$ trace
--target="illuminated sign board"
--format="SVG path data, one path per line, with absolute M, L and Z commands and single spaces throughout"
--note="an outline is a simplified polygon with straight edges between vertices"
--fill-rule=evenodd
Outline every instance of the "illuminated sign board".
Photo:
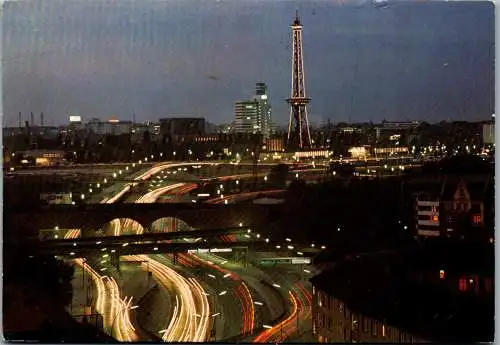
M 188 250 L 188 253 L 196 254 L 197 253 L 215 253 L 228 252 L 232 252 L 232 248 L 217 248 L 207 249 L 197 248 L 199 249 L 194 249 Z
M 291 263 L 294 264 L 309 264 L 311 263 L 311 259 L 309 258 L 292 258 Z
M 81 116 L 70 115 L 69 117 L 69 121 L 72 122 L 81 122 L 82 120 L 81 121 Z

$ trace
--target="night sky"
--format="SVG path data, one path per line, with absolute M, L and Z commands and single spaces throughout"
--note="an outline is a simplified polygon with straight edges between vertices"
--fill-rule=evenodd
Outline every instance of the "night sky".
M 378 7 L 369 2 L 301 1 L 244 0 L 106 1 L 47 1 L 10 1 L 4 4 L 2 34 L 3 88 L 3 110 L 4 126 L 17 126 L 19 110 L 27 121 L 30 111 L 38 116 L 43 110 L 46 125 L 67 124 L 67 113 L 81 115 L 85 121 L 95 117 L 108 120 L 113 114 L 123 120 L 131 120 L 134 111 L 138 122 L 176 115 L 201 116 L 213 123 L 225 123 L 233 120 L 233 101 L 252 98 L 255 82 L 268 82 L 274 121 L 285 124 L 290 113 L 284 100 L 290 95 L 291 75 L 290 25 L 298 8 L 304 27 L 303 38 L 304 42 L 306 89 L 312 100 L 309 111 L 312 123 L 348 121 L 352 122 L 413 119 L 433 122 L 443 120 L 486 120 L 493 112 L 494 6 L 488 2 L 417 2 L 388 0 L 388 6 Z

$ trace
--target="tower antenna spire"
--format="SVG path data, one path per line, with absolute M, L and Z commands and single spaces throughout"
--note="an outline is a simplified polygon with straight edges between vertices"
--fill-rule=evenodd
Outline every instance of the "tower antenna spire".
M 287 140 L 287 148 L 290 150 L 297 150 L 307 149 L 312 147 L 312 142 L 310 133 L 307 109 L 307 105 L 310 101 L 310 98 L 306 97 L 302 41 L 302 25 L 299 19 L 297 9 L 295 20 L 291 26 L 292 30 L 292 81 L 291 96 L 287 101 L 290 105 L 290 115 Z

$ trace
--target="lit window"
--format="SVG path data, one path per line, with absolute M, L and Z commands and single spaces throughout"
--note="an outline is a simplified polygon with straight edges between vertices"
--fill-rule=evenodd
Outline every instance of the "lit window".
M 435 214 L 432 218 L 433 221 L 436 222 L 438 221 L 438 216 L 436 215 Z
M 444 279 L 445 277 L 445 271 L 444 270 L 440 270 L 439 276 L 440 274 L 440 279 Z
M 467 284 L 466 279 L 463 278 L 459 280 L 459 290 L 462 291 L 466 291 L 467 289 Z
M 385 325 L 382 325 L 382 337 L 385 337 L 386 336 L 386 332 Z
M 481 224 L 481 215 L 476 214 L 474 215 L 473 216 L 473 223 L 476 224 Z

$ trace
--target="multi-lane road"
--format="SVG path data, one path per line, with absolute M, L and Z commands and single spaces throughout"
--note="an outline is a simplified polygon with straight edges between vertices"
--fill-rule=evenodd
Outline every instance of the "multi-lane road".
M 161 324 L 161 329 L 148 329 L 148 325 L 140 325 L 150 332 L 156 333 L 165 341 L 202 341 L 230 339 L 264 341 L 282 341 L 293 336 L 299 330 L 307 331 L 310 327 L 310 307 L 311 299 L 308 285 L 302 276 L 290 274 L 290 268 L 261 269 L 254 263 L 248 262 L 244 265 L 234 262 L 232 258 L 205 254 L 180 254 L 175 264 L 169 255 L 136 255 L 121 258 L 127 261 L 141 262 L 142 269 L 150 271 L 168 300 L 169 316 Z M 104 316 L 105 327 L 117 340 L 124 341 L 138 340 L 140 336 L 130 316 L 132 310 L 146 306 L 134 305 L 130 298 L 123 296 L 116 281 L 117 277 L 103 275 L 108 254 L 102 255 L 103 267 L 99 270 L 81 258 L 74 261 L 89 273 L 93 280 L 97 297 L 95 309 Z M 173 183 L 155 188 L 134 200 L 139 203 L 155 202 L 163 194 L 183 194 L 194 189 L 189 183 Z M 112 222 L 112 235 L 124 233 L 140 233 L 144 230 L 129 220 L 116 220 Z M 133 178 L 146 181 L 164 169 L 181 166 L 182 163 L 171 164 L 167 163 L 157 165 Z M 133 185 L 133 180 L 114 195 L 104 197 L 101 202 L 114 203 Z M 242 195 L 228 196 L 222 200 L 237 202 L 262 194 L 247 193 Z M 78 230 L 74 229 L 66 234 L 67 238 L 78 236 Z M 169 231 L 175 230 L 167 225 L 163 230 Z

